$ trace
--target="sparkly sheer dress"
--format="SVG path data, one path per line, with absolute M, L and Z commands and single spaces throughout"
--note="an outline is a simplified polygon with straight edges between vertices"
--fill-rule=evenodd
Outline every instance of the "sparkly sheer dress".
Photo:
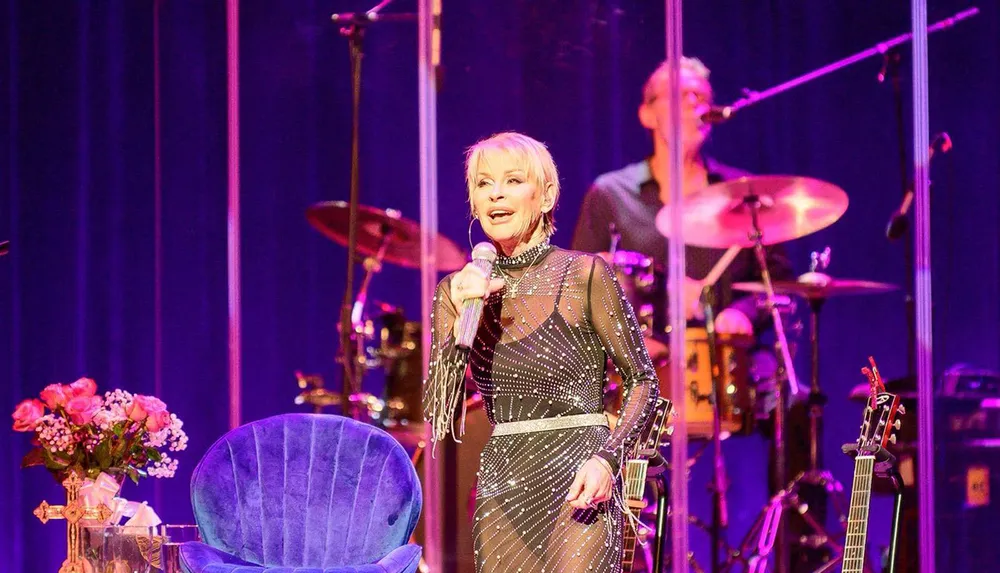
M 486 299 L 482 319 L 471 353 L 455 348 L 452 329 L 459 312 L 448 296 L 452 274 L 442 280 L 435 294 L 430 372 L 425 385 L 425 416 L 434 428 L 435 442 L 450 433 L 461 434 L 462 416 L 453 416 L 464 401 L 464 376 L 469 365 L 495 432 L 481 454 L 473 534 L 478 572 L 620 572 L 623 518 L 618 480 L 615 499 L 588 510 L 576 510 L 564 500 L 580 466 L 595 454 L 605 459 L 616 471 L 652 412 L 658 393 L 657 381 L 635 317 L 609 265 L 594 255 L 559 249 L 545 242 L 513 258 L 499 257 L 493 275 L 505 279 L 505 288 Z M 602 413 L 607 357 L 620 372 L 626 392 L 614 432 L 601 424 L 496 436 L 497 424 Z

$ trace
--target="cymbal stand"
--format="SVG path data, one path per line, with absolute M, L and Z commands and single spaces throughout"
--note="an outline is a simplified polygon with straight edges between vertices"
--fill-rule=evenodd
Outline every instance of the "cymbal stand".
M 728 514 L 725 495 L 728 488 L 728 482 L 721 444 L 721 414 L 719 405 L 720 387 L 720 373 L 721 367 L 718 363 L 713 305 L 714 301 L 714 285 L 705 285 L 702 291 L 701 300 L 705 315 L 705 325 L 709 350 L 711 379 L 710 401 L 713 416 L 712 425 L 713 467 L 712 476 L 712 517 L 710 531 L 711 558 L 710 567 L 712 573 L 721 573 L 720 550 L 725 552 L 723 534 L 728 522 Z
M 820 456 L 823 408 L 828 399 L 822 394 L 820 386 L 819 351 L 819 313 L 826 299 L 822 297 L 808 298 L 810 310 L 811 380 L 809 397 L 807 402 L 809 407 L 810 433 L 809 437 L 810 451 L 809 471 L 817 471 L 822 464 Z M 829 265 L 831 248 L 827 247 L 822 253 L 812 252 L 811 257 L 810 272 L 824 269 Z
M 750 212 L 752 228 L 749 237 L 754 244 L 754 251 L 759 264 L 766 295 L 765 302 L 771 314 L 776 337 L 775 345 L 779 359 L 779 368 L 776 378 L 774 393 L 776 401 L 774 430 L 775 450 L 775 474 L 777 487 L 782 487 L 787 483 L 784 436 L 786 408 L 784 383 L 786 379 L 793 397 L 799 393 L 799 387 L 780 313 L 778 309 L 763 244 L 763 234 L 760 227 L 759 216 L 761 205 L 760 197 L 751 193 L 744 197 L 744 204 Z M 788 561 L 787 541 L 785 533 L 785 520 L 779 520 L 776 526 L 776 540 L 777 546 L 776 573 L 785 573 L 789 572 Z
M 361 69 L 364 34 L 368 26 L 377 21 L 400 19 L 409 19 L 414 15 L 402 15 L 382 16 L 379 12 L 393 0 L 383 0 L 378 5 L 364 13 L 344 13 L 331 15 L 331 21 L 344 24 L 339 33 L 348 39 L 350 55 L 352 82 L 352 129 L 348 243 L 346 282 L 340 320 L 340 339 L 341 353 L 345 358 L 343 367 L 344 381 L 342 393 L 342 405 L 350 404 L 350 395 L 359 391 L 361 381 L 358 376 L 357 365 L 351 364 L 346 357 L 352 342 L 352 318 L 354 274 L 354 265 L 357 248 L 357 228 L 359 197 L 359 184 Z
M 378 359 L 369 359 L 366 353 L 365 340 L 371 322 L 365 320 L 364 315 L 368 292 L 373 275 L 381 270 L 383 260 L 391 241 L 390 227 L 385 223 L 381 227 L 381 237 L 378 250 L 375 256 L 364 259 L 365 275 L 352 306 L 350 344 L 349 349 L 353 351 L 353 360 L 348 358 L 346 350 L 342 354 L 346 369 L 350 369 L 355 384 L 343 410 L 343 414 L 357 420 L 362 420 L 362 409 L 370 412 L 370 408 L 362 408 L 372 397 L 361 393 L 361 382 L 367 369 L 379 365 Z M 369 414 L 368 419 L 373 419 Z

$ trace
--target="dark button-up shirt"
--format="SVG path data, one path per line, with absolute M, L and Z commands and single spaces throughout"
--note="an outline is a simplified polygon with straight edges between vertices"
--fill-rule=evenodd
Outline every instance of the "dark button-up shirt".
M 611 224 L 620 236 L 618 250 L 639 252 L 652 258 L 658 270 L 659 282 L 662 286 L 667 256 L 667 239 L 655 228 L 655 217 L 664 205 L 660 198 L 660 186 L 652 176 L 648 161 L 642 161 L 599 176 L 585 195 L 581 213 L 575 229 L 572 244 L 572 249 L 589 252 L 609 251 L 611 243 Z M 738 309 L 752 320 L 756 328 L 760 329 L 768 323 L 768 314 L 758 308 L 756 298 L 745 293 L 732 291 L 730 285 L 735 282 L 761 282 L 760 266 L 752 249 L 742 249 L 717 283 L 716 297 L 719 309 L 730 307 Z M 686 249 L 686 273 L 690 278 L 698 280 L 705 278 L 726 250 L 688 245 Z M 793 274 L 783 248 L 779 244 L 765 248 L 767 264 L 773 280 L 790 280 Z M 704 159 L 709 185 L 749 174 L 706 157 Z

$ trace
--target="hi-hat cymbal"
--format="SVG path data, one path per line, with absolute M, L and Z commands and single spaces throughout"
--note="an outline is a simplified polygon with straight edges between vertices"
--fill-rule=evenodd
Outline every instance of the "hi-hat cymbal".
M 684 224 L 683 237 L 685 243 L 698 246 L 726 249 L 734 245 L 752 247 L 754 243 L 749 236 L 753 229 L 749 202 L 756 198 L 759 202 L 758 219 L 764 245 L 780 243 L 805 236 L 831 225 L 843 215 L 848 205 L 848 197 L 842 189 L 830 183 L 811 178 L 795 176 L 747 176 L 737 179 L 713 184 L 684 198 L 682 207 Z M 656 218 L 656 227 L 666 238 L 671 236 L 671 205 L 662 207 Z
M 822 273 L 813 272 L 802 275 L 797 281 L 771 281 L 775 294 L 796 295 L 806 299 L 824 299 L 836 296 L 871 294 L 888 292 L 898 289 L 896 285 L 865 280 L 849 279 L 837 279 Z M 732 288 L 739 291 L 761 293 L 765 292 L 764 284 L 757 282 L 740 282 L 732 284 Z
M 375 256 L 378 252 L 385 237 L 388 241 L 383 260 L 405 268 L 420 268 L 420 224 L 403 217 L 400 212 L 393 209 L 384 210 L 359 204 L 358 211 L 356 251 L 363 256 Z M 307 209 L 306 217 L 310 224 L 328 238 L 344 246 L 348 246 L 349 214 L 349 203 L 342 201 L 330 201 L 312 205 Z M 436 265 L 438 270 L 448 272 L 460 269 L 468 262 L 468 258 L 454 242 L 438 233 Z

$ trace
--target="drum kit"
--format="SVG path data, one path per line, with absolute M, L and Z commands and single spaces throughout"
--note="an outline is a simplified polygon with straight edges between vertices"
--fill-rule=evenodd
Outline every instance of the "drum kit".
M 719 442 L 732 436 L 751 434 L 760 411 L 773 411 L 776 483 L 783 484 L 735 550 L 718 539 L 718 524 L 712 523 L 713 547 L 723 550 L 723 562 L 713 564 L 712 570 L 764 572 L 772 553 L 782 553 L 773 543 L 784 526 L 783 510 L 795 509 L 815 534 L 802 543 L 829 551 L 828 567 L 839 561 L 840 544 L 811 513 L 817 511 L 800 497 L 801 488 L 817 487 L 827 491 L 846 524 L 844 489 L 820 464 L 819 455 L 822 409 L 826 400 L 821 390 L 819 371 L 819 313 L 827 299 L 841 296 L 883 293 L 897 288 L 890 284 L 832 277 L 823 272 L 830 263 L 830 249 L 813 253 L 809 271 L 792 281 L 771 281 L 763 246 L 788 242 L 817 232 L 836 222 L 846 211 L 849 202 L 845 192 L 831 183 L 803 177 L 777 176 L 750 176 L 714 184 L 683 198 L 683 239 L 689 245 L 727 251 L 727 255 L 745 248 L 753 249 L 761 270 L 762 282 L 734 282 L 732 290 L 759 296 L 759 304 L 770 312 L 776 337 L 773 354 L 755 344 L 753 336 L 717 334 L 703 327 L 686 327 L 685 396 L 672 396 L 668 344 L 669 328 L 651 317 L 662 316 L 664 301 L 656 300 L 654 283 L 662 278 L 662 271 L 640 253 L 614 250 L 607 255 L 644 331 L 646 345 L 657 369 L 661 395 L 685 403 L 685 424 L 688 435 L 704 449 L 713 444 L 715 469 L 725 475 Z M 805 401 L 810 421 L 808 470 L 789 481 L 785 476 L 784 441 L 786 391 L 793 401 Z M 785 326 L 798 301 L 808 304 L 811 369 L 808 384 L 799 384 L 792 361 L 792 348 Z M 725 477 L 713 484 L 713 522 L 724 518 Z M 659 233 L 671 238 L 671 207 L 664 207 L 655 220 Z M 620 378 L 609 372 L 610 409 L 620 405 Z M 733 258 L 725 256 L 702 283 L 709 290 Z M 708 529 L 704 522 L 692 516 L 692 523 Z M 707 318 L 713 315 L 710 304 L 704 308 Z
M 294 401 L 297 405 L 309 404 L 318 412 L 327 407 L 339 407 L 345 415 L 379 425 L 391 433 L 405 446 L 414 451 L 422 448 L 423 433 L 421 399 L 422 395 L 422 322 L 408 320 L 402 308 L 380 301 L 368 301 L 368 293 L 374 276 L 386 262 L 403 268 L 420 269 L 420 225 L 403 217 L 399 211 L 391 209 L 384 210 L 362 205 L 357 208 L 356 253 L 366 272 L 351 308 L 350 319 L 349 348 L 341 348 L 337 361 L 346 369 L 353 368 L 359 377 L 381 368 L 385 376 L 385 389 L 380 397 L 357 389 L 348 393 L 346 408 L 342 392 L 327 389 L 321 376 L 295 373 L 300 391 Z M 317 231 L 338 244 L 347 245 L 350 211 L 348 202 L 332 201 L 315 204 L 306 210 L 306 219 Z M 467 256 L 455 243 L 440 235 L 437 239 L 437 261 L 439 270 L 448 272 L 460 269 L 466 264 Z M 373 319 L 370 306 L 376 311 Z

